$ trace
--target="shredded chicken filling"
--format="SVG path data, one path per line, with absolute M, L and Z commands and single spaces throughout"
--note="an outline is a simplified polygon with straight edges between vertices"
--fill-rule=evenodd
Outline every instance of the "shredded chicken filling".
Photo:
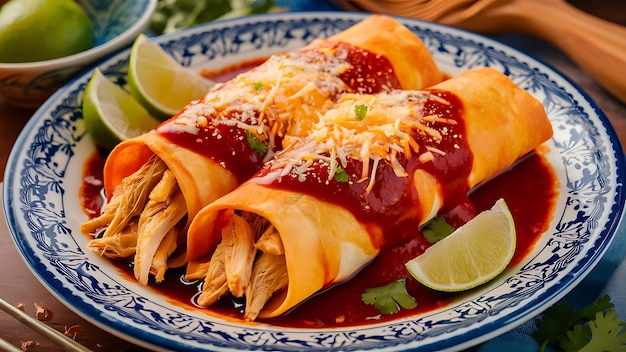
M 134 258 L 134 277 L 143 284 L 147 284 L 150 276 L 154 277 L 156 282 L 162 282 L 167 269 L 172 266 L 169 259 L 176 249 L 187 212 L 186 203 L 175 177 L 164 162 L 158 156 L 154 156 L 134 173 L 125 179 L 115 190 L 112 197 L 103 210 L 101 215 L 82 224 L 80 229 L 86 233 L 99 234 L 89 242 L 88 248 L 101 255 L 116 259 Z
M 154 156 L 133 174 L 123 180 L 99 216 L 82 224 L 81 229 L 87 233 L 100 233 L 87 245 L 91 250 L 104 256 L 117 259 L 134 258 L 134 276 L 141 284 L 147 284 L 150 277 L 159 282 L 163 281 L 166 270 L 171 266 L 169 259 L 177 248 L 187 210 L 183 195 L 173 174 L 159 157 Z M 186 280 L 204 280 L 202 290 L 197 299 L 197 305 L 210 306 L 229 293 L 235 297 L 245 297 L 246 303 L 244 318 L 251 321 L 255 319 L 274 293 L 287 288 L 288 278 L 283 246 L 279 233 L 267 219 L 250 213 L 232 215 L 230 221 L 222 230 L 222 238 L 209 262 L 187 263 Z
M 220 298 L 229 293 L 235 297 L 245 297 L 244 319 L 251 321 L 255 320 L 263 308 L 275 293 L 285 289 L 288 284 L 288 277 L 283 245 L 278 232 L 265 218 L 248 213 L 232 215 L 228 224 L 222 228 L 222 240 L 217 246 L 208 264 L 202 291 L 197 299 L 197 304 L 205 307 L 214 304 Z M 198 271 L 204 270 L 202 265 L 194 265 L 187 277 L 198 277 Z

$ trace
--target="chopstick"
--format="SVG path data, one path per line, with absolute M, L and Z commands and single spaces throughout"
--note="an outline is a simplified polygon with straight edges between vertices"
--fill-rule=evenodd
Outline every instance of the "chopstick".
M 0 339 L 0 350 L 8 352 L 23 352 L 22 349 L 16 347 L 5 340 L 1 338 Z
M 93 352 L 62 333 L 32 317 L 16 307 L 0 297 L 0 309 L 1 309 L 16 319 L 56 344 L 65 347 L 67 351 L 84 352 Z M 0 349 L 15 352 L 13 351 L 22 352 L 22 350 L 1 339 L 0 340 Z

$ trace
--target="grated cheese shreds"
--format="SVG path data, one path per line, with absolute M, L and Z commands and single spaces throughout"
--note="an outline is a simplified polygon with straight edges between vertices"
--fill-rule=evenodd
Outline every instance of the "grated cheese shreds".
M 281 176 L 295 173 L 299 180 L 306 180 L 308 169 L 304 165 L 312 165 L 313 161 L 325 162 L 328 167 L 328 180 L 333 178 L 339 166 L 346 167 L 349 158 L 360 160 L 362 167 L 361 175 L 353 175 L 361 182 L 367 181 L 367 193 L 373 188 L 379 162 L 388 162 L 397 177 L 407 177 L 408 173 L 401 161 L 400 156 L 407 160 L 415 153 L 421 163 L 431 162 L 434 158 L 434 153 L 444 156 L 445 152 L 435 146 L 443 138 L 441 130 L 429 127 L 428 123 L 436 122 L 444 125 L 442 131 L 446 129 L 445 125 L 456 125 L 455 120 L 433 115 L 424 116 L 423 110 L 425 102 L 430 99 L 449 105 L 447 101 L 427 91 L 396 91 L 375 95 L 345 94 L 334 108 L 323 114 L 307 136 L 301 138 L 292 144 L 289 150 L 278 154 L 270 167 L 275 170 L 281 169 Z M 355 106 L 367 106 L 366 116 L 356 116 Z M 419 134 L 422 140 L 429 140 L 425 151 L 420 151 L 420 145 L 416 139 Z
M 200 129 L 223 125 L 236 127 L 254 134 L 261 142 L 269 145 L 270 153 L 274 149 L 282 149 L 275 138 L 286 136 L 299 136 L 307 132 L 310 128 L 341 94 L 350 90 L 337 74 L 352 68 L 345 60 L 347 56 L 347 49 L 337 48 L 333 50 L 308 49 L 271 56 L 261 65 L 239 75 L 230 81 L 216 85 L 200 100 L 188 106 L 175 117 L 170 123 L 162 125 L 161 129 L 174 129 L 178 132 L 198 134 Z M 216 128 L 215 133 L 220 134 Z
M 368 194 L 373 188 L 377 170 L 378 169 L 378 165 L 381 159 L 380 157 L 377 157 L 372 160 L 374 161 L 372 170 L 368 185 L 365 190 L 365 193 Z

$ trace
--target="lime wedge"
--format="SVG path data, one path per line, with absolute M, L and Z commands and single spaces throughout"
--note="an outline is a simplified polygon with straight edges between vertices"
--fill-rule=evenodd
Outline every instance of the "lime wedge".
M 147 36 L 140 34 L 135 41 L 131 49 L 129 67 L 129 87 L 132 94 L 151 114 L 159 119 L 164 120 L 174 115 L 192 101 L 203 97 L 214 83 L 210 80 L 176 62 L 160 45 L 151 41 Z
M 144 133 L 158 126 L 159 121 L 150 115 L 147 110 L 134 99 L 131 94 L 105 77 L 101 71 L 96 69 L 86 87 L 82 104 L 84 121 L 86 129 L 97 145 L 106 150 L 110 150 L 116 145 L 122 141 Z
M 512 259 L 516 245 L 516 231 L 512 216 L 504 200 L 500 198 L 491 209 L 484 211 L 448 236 L 431 246 L 421 255 L 406 263 L 406 267 L 414 278 L 424 285 L 433 289 L 441 291 L 453 292 L 467 290 L 488 282 L 497 276 L 505 269 Z

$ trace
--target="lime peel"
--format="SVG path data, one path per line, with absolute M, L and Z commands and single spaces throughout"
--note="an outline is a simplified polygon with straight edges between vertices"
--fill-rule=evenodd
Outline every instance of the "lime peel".
M 131 94 L 108 79 L 99 69 L 95 69 L 93 74 L 85 90 L 82 107 L 86 130 L 92 137 L 97 145 L 106 150 L 110 150 L 122 141 L 142 134 L 158 126 L 159 121 L 150 115 L 147 110 L 134 99 Z
M 439 291 L 454 292 L 467 290 L 478 286 L 490 281 L 500 274 L 509 264 L 514 254 L 516 245 L 516 236 L 515 225 L 511 214 L 504 200 L 500 198 L 491 209 L 484 211 L 448 236 L 430 247 L 422 254 L 406 263 L 406 267 L 414 278 L 425 286 Z

